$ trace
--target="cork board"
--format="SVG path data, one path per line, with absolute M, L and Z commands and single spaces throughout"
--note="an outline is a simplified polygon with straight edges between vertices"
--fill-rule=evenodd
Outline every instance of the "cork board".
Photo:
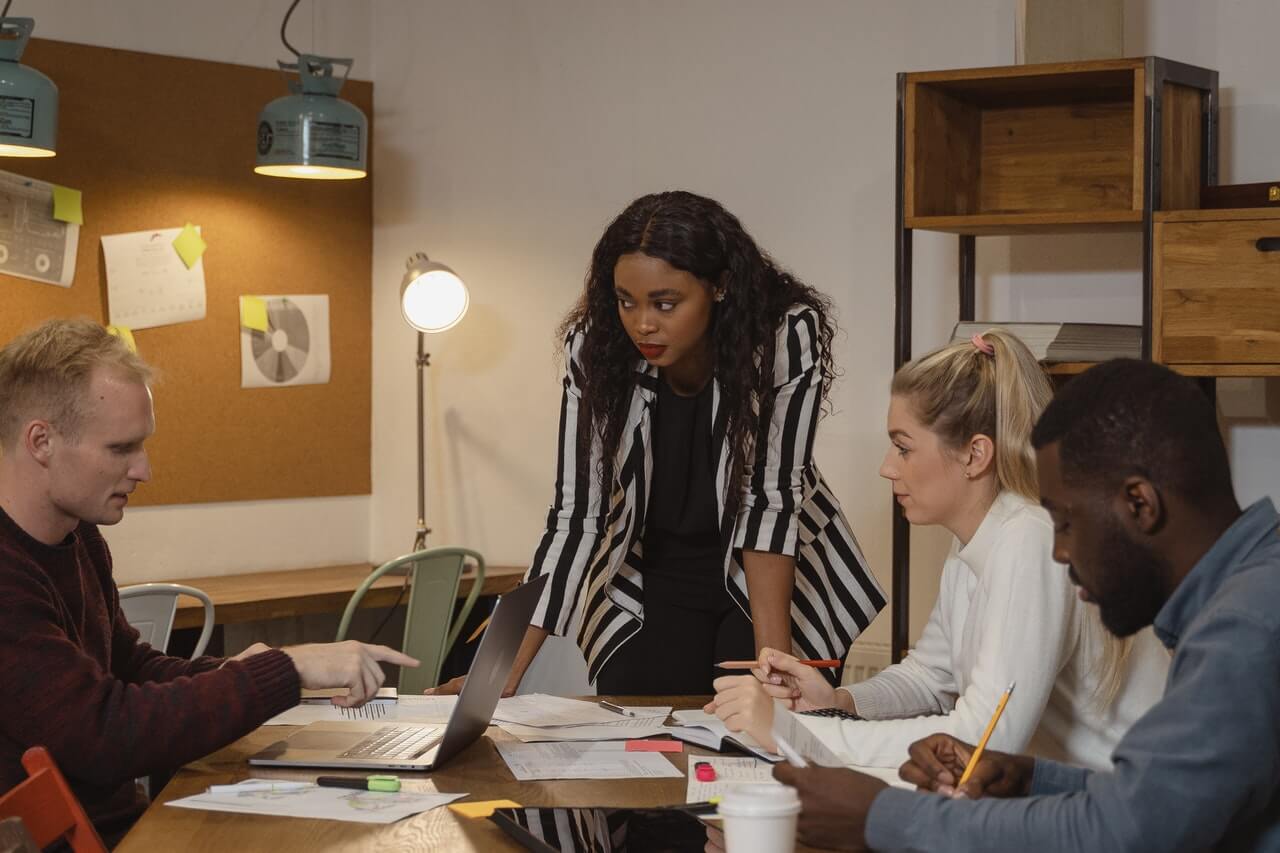
M 154 389 L 158 433 L 148 442 L 154 478 L 134 492 L 133 503 L 147 505 L 365 494 L 370 493 L 372 181 L 308 181 L 265 177 L 253 173 L 257 116 L 265 103 L 288 92 L 279 71 L 33 39 L 22 61 L 54 79 L 60 91 L 58 155 L 51 159 L 0 158 L 0 169 L 82 190 L 84 215 L 73 285 L 67 289 L 0 274 L 0 343 L 50 317 L 81 316 L 107 322 L 106 285 L 100 235 L 198 224 L 209 247 L 204 257 L 208 312 L 204 320 L 136 331 L 139 353 L 161 373 Z M 238 297 L 242 294 L 329 294 L 332 375 L 328 384 L 241 390 Z M 349 80 L 341 95 L 372 117 L 372 83 Z

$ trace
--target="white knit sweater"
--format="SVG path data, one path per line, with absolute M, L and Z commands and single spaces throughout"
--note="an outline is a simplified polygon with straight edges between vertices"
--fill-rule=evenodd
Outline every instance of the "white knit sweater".
M 780 732 L 800 723 L 849 765 L 896 767 L 906 761 L 909 744 L 934 732 L 944 732 L 970 743 L 978 742 L 1005 687 L 1016 680 L 1016 688 L 988 745 L 994 750 L 1031 753 L 1092 768 L 1108 768 L 1111 750 L 1130 725 L 1161 697 L 1170 658 L 1148 628 L 1135 636 L 1121 689 L 1111 705 L 1100 711 L 1096 694 L 1101 647 L 1100 626 L 1076 595 L 1065 567 L 1052 561 L 1052 524 L 1044 511 L 1021 496 L 1002 491 L 968 544 L 954 542 L 943 568 L 939 597 L 918 644 L 900 663 L 848 689 L 864 722 L 795 716 L 781 708 Z

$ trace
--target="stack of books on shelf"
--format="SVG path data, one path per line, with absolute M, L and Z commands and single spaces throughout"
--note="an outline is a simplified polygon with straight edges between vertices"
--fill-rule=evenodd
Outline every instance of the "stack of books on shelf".
M 1134 325 L 1085 323 L 1038 323 L 1016 322 L 1011 323 L 963 321 L 955 325 L 952 341 L 969 340 L 974 335 L 995 328 L 1002 329 L 1020 338 L 1039 360 L 1052 363 L 1071 362 L 1095 362 L 1118 358 L 1141 358 L 1141 327 Z

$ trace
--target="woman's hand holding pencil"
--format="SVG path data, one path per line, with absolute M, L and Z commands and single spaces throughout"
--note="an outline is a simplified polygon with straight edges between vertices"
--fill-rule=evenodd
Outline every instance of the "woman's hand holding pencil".
M 790 710 L 804 711 L 837 706 L 838 695 L 818 669 L 839 665 L 840 661 L 806 661 L 773 649 L 765 648 L 760 651 L 759 660 L 748 662 L 726 661 L 717 665 L 721 668 L 730 668 L 731 664 L 746 664 L 752 667 L 752 674 L 763 684 L 765 691 L 773 698 L 782 700 Z

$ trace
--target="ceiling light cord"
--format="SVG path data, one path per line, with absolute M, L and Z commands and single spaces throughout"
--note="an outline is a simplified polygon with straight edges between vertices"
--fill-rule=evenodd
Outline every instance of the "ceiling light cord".
M 288 41 L 286 33 L 287 26 L 291 16 L 301 0 L 293 0 L 282 22 L 280 33 L 281 40 L 286 48 L 296 57 L 300 57 L 300 52 Z M 12 0 L 7 1 L 12 3 Z

